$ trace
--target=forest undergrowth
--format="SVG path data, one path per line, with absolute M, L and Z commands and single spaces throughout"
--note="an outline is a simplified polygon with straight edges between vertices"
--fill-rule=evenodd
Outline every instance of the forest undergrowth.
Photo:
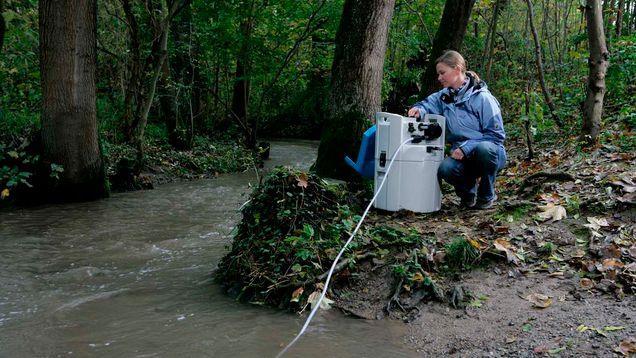
M 628 122 L 618 121 L 606 126 L 603 143 L 591 148 L 581 147 L 576 136 L 557 134 L 540 142 L 532 160 L 527 160 L 527 149 L 522 140 L 508 142 L 509 163 L 499 176 L 497 185 L 499 200 L 494 208 L 487 210 L 459 209 L 459 201 L 448 187 L 444 187 L 445 194 L 441 211 L 429 214 L 373 210 L 336 269 L 335 279 L 327 295 L 329 301 L 349 313 L 364 318 L 391 316 L 410 320 L 419 305 L 432 301 L 442 302 L 456 308 L 479 307 L 484 298 L 462 286 L 462 277 L 476 269 L 493 269 L 496 274 L 511 278 L 540 275 L 559 278 L 571 286 L 569 300 L 600 295 L 619 300 L 636 293 L 636 234 L 634 225 L 636 181 L 634 142 L 626 143 L 624 135 L 633 138 Z M 332 185 L 313 175 L 279 167 L 255 189 L 242 211 L 243 218 L 239 225 L 230 251 L 221 262 L 216 277 L 232 295 L 245 301 L 303 312 L 316 300 L 333 259 L 359 219 L 359 214 L 372 195 L 371 183 Z M 525 297 L 536 308 L 546 308 L 564 297 L 551 297 L 539 292 Z

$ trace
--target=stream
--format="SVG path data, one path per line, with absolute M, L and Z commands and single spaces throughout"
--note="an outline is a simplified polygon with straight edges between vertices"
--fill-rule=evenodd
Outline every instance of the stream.
M 222 175 L 214 179 L 159 185 L 155 190 L 117 193 L 106 199 L 94 202 L 42 206 L 0 213 L 0 357 L 267 357 L 272 357 L 297 334 L 306 317 L 265 307 L 239 303 L 226 296 L 210 277 L 231 241 L 232 230 L 240 218 L 238 210 L 257 181 L 256 173 L 250 172 Z M 321 311 L 314 319 L 308 331 L 286 356 L 295 357 L 409 357 L 417 355 L 403 346 L 407 329 L 402 323 L 391 321 L 368 321 L 350 318 L 335 310 Z M 272 142 L 271 157 L 265 166 L 292 165 L 306 170 L 315 158 L 318 143 L 306 141 Z

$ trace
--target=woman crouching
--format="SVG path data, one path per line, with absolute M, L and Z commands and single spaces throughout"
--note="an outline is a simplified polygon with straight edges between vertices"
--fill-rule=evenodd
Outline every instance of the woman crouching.
M 432 94 L 422 101 L 415 104 L 408 112 L 408 116 L 419 118 L 427 114 L 443 115 L 446 119 L 446 138 L 451 146 L 451 156 L 445 158 L 439 167 L 437 175 L 439 180 L 444 180 L 454 186 L 456 193 L 461 200 L 461 205 L 466 208 L 487 209 L 492 207 L 497 198 L 495 190 L 495 181 L 497 172 L 504 167 L 506 160 L 506 152 L 504 146 L 505 133 L 499 104 L 496 98 L 489 91 L 486 84 L 472 71 L 466 71 L 466 61 L 457 51 L 447 51 L 435 61 L 438 79 L 444 89 Z

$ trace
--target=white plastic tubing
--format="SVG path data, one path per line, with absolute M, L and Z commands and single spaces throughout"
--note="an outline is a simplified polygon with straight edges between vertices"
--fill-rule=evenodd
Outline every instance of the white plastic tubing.
M 391 158 L 385 175 L 375 194 L 369 203 L 355 228 L 333 262 L 328 274 L 324 287 L 318 301 L 316 302 L 299 333 L 295 337 L 284 349 L 279 352 L 276 358 L 282 357 L 290 347 L 292 347 L 305 332 L 311 321 L 318 310 L 322 301 L 326 294 L 334 270 L 339 260 L 354 237 L 380 192 L 388 176 L 395 158 L 396 158 L 397 154 L 406 143 L 410 142 L 414 138 L 409 138 L 402 143 L 400 145 Z

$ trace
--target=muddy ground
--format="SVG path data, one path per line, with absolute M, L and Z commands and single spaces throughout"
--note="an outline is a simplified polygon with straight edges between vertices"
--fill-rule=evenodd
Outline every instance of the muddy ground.
M 498 356 L 527 357 L 541 355 L 570 356 L 633 356 L 636 352 L 636 300 L 634 293 L 636 272 L 636 252 L 634 194 L 634 155 L 598 148 L 582 156 L 563 156 L 558 150 L 545 151 L 539 159 L 528 163 L 514 159 L 498 182 L 499 202 L 492 209 L 480 211 L 459 209 L 459 199 L 448 192 L 444 197 L 442 211 L 432 214 L 372 212 L 366 225 L 389 225 L 407 230 L 414 230 L 437 243 L 427 248 L 431 261 L 423 264 L 425 275 L 433 278 L 444 297 L 435 300 L 421 290 L 414 290 L 405 280 L 399 288 L 388 260 L 373 259 L 358 263 L 358 269 L 345 284 L 333 289 L 337 306 L 347 314 L 366 319 L 400 319 L 409 327 L 405 344 L 413 349 L 416 356 L 435 356 L 448 355 L 465 357 Z M 466 269 L 450 274 L 442 269 L 444 245 L 453 237 L 462 237 L 474 243 L 481 253 L 479 262 Z M 520 180 L 538 173 L 550 173 L 536 181 Z
M 413 349 L 416 355 L 427 356 L 449 355 L 466 357 L 485 356 L 503 356 L 526 357 L 541 355 L 580 356 L 602 356 L 623 355 L 617 347 L 636 335 L 636 297 L 632 294 L 617 296 L 605 287 L 582 287 L 580 275 L 574 270 L 552 271 L 538 271 L 495 260 L 491 260 L 472 270 L 466 271 L 452 277 L 437 277 L 441 288 L 449 295 L 457 287 L 473 296 L 464 307 L 455 308 L 446 300 L 425 300 L 415 292 L 402 292 L 399 299 L 403 309 L 394 305 L 387 311 L 388 300 L 395 292 L 395 280 L 388 265 L 371 261 L 360 263 L 360 271 L 348 286 L 335 290 L 338 307 L 348 314 L 365 319 L 401 319 L 409 327 L 405 344 Z M 452 208 L 435 215 L 435 223 L 424 224 L 426 218 L 407 214 L 407 218 L 401 218 L 402 225 L 419 228 L 426 232 L 433 232 L 436 237 L 447 237 L 462 233 L 470 236 L 477 228 L 453 224 L 453 218 L 476 216 L 487 222 L 496 209 L 485 212 L 462 212 L 458 209 Z M 576 227 L 576 218 L 567 223 L 557 222 L 544 229 L 545 234 L 565 248 L 576 243 L 575 236 L 568 227 Z M 539 308 L 525 298 L 534 292 L 550 297 L 551 303 L 547 308 Z M 380 221 L 389 220 L 394 222 L 397 215 L 376 214 L 372 220 Z M 628 220 L 633 220 L 633 210 L 631 217 L 624 213 Z
M 576 298 L 570 293 L 576 284 L 569 279 L 549 277 L 539 274 L 526 277 L 512 278 L 505 272 L 498 274 L 491 269 L 472 272 L 463 278 L 462 285 L 486 299 L 481 302 L 481 307 L 468 307 L 462 310 L 453 309 L 447 305 L 436 303 L 421 305 L 416 318 L 408 324 L 409 334 L 405 343 L 424 356 L 451 355 L 471 357 L 498 356 L 528 357 L 543 354 L 551 354 L 565 356 L 611 356 L 621 341 L 636 334 L 636 299 L 631 295 L 620 302 L 605 295 L 586 294 L 584 298 Z M 531 303 L 521 297 L 538 291 L 556 299 L 550 307 L 543 309 L 533 308 Z M 581 332 L 576 329 L 582 325 L 601 329 L 602 335 L 591 329 Z M 603 332 L 604 327 L 625 327 L 616 331 Z

